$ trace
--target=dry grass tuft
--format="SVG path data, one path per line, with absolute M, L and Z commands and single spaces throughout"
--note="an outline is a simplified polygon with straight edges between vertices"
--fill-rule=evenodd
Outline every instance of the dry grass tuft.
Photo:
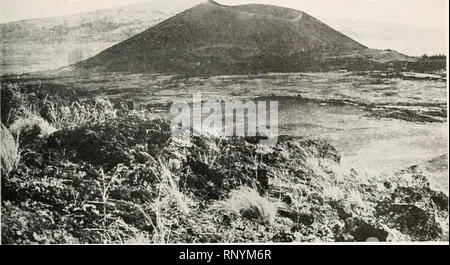
M 234 214 L 266 224 L 272 225 L 274 222 L 277 210 L 275 205 L 271 202 L 264 198 L 259 195 L 257 191 L 248 187 L 242 187 L 239 189 L 235 190 L 230 193 L 230 198 L 224 201 L 217 202 L 212 206 L 214 209 L 228 213 Z
M 4 170 L 6 174 L 8 174 L 17 168 L 20 162 L 21 154 L 19 147 L 19 135 L 15 138 L 9 130 L 2 123 L 1 128 L 1 140 L 0 138 L 1 143 L 0 147 L 1 147 L 0 151 L 1 159 L 1 165 L 2 171 Z
M 40 116 L 28 111 L 25 115 L 20 117 L 12 123 L 9 129 L 13 134 L 17 135 L 30 132 L 36 129 L 39 134 L 38 137 L 44 137 L 49 135 L 53 133 L 57 130 Z
M 359 191 L 356 189 L 352 189 L 348 191 L 346 195 L 346 202 L 351 206 L 355 207 L 366 208 L 367 206 L 360 191 Z
M 190 211 L 188 206 L 186 202 L 186 197 L 179 190 L 178 184 L 178 180 L 171 171 L 171 166 L 168 161 L 159 158 L 154 160 L 156 164 L 155 163 L 155 167 L 151 169 L 155 176 L 159 177 L 159 191 L 160 197 L 168 197 L 178 205 L 179 210 L 186 214 Z
M 81 104 L 77 102 L 72 103 L 70 106 L 60 105 L 59 106 L 53 103 L 49 107 L 49 114 L 51 122 L 55 127 L 59 129 L 66 128 L 74 128 L 84 124 L 93 123 L 99 123 L 107 121 L 116 118 L 117 112 L 113 105 L 108 99 L 100 98 L 95 98 L 94 104 Z
M 345 194 L 343 190 L 337 185 L 329 185 L 324 187 L 322 193 L 324 197 L 334 201 L 342 200 L 344 198 Z

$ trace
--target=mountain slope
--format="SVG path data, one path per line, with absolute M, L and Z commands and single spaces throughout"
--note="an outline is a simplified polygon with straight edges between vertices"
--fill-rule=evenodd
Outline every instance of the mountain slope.
M 118 42 L 126 39 L 171 16 L 193 6 L 186 2 L 171 0 L 161 1 L 155 0 L 125 6 L 80 13 L 49 18 L 43 18 L 26 20 L 0 24 L 1 42 L 15 42 L 20 41 L 25 42 L 32 41 L 42 43 L 53 43 L 57 41 L 75 41 L 80 43 L 101 40 L 101 41 Z M 200 2 L 200 0 L 193 2 L 196 3 Z
M 94 69 L 102 71 L 161 72 L 185 72 L 197 74 L 209 74 L 275 71 L 301 71 L 316 63 L 317 59 L 323 55 L 334 56 L 343 53 L 347 54 L 363 51 L 367 48 L 303 12 L 286 8 L 264 5 L 223 6 L 212 1 L 208 1 L 183 12 L 160 23 L 135 36 L 112 47 L 89 59 L 74 65 L 80 69 Z

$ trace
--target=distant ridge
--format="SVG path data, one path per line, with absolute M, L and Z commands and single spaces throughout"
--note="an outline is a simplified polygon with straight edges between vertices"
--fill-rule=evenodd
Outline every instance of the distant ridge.
M 275 6 L 255 4 L 232 6 L 226 6 L 210 0 L 178 14 L 86 60 L 74 65 L 76 69 L 82 70 L 142 72 L 157 73 L 186 73 L 199 75 L 271 72 L 320 71 L 323 58 L 333 59 L 353 57 L 365 59 L 379 57 L 379 52 L 372 50 L 342 34 L 302 11 Z M 395 59 L 406 57 L 395 53 Z M 383 57 L 383 61 L 389 61 L 389 55 Z
M 201 0 L 194 0 L 183 1 L 175 0 L 151 0 L 122 6 L 54 17 L 33 19 L 0 24 L 0 44 L 2 51 L 0 58 L 0 74 L 11 73 L 23 73 L 41 71 L 47 71 L 65 66 L 76 62 L 69 59 L 73 52 L 81 51 L 83 59 L 89 58 L 110 47 L 133 36 L 166 19 L 193 6 Z

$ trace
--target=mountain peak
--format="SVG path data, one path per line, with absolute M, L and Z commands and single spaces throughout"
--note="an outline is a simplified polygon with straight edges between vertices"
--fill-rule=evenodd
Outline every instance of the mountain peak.
M 207 0 L 206 3 L 209 4 L 219 6 L 228 7 L 225 5 L 223 5 L 215 1 L 211 0 Z
M 88 69 L 97 69 L 103 71 L 158 72 L 206 74 L 223 74 L 240 73 L 302 71 L 307 63 L 311 64 L 311 60 L 324 54 L 328 56 L 344 52 L 367 49 L 366 47 L 338 32 L 302 11 L 276 6 L 255 4 L 232 6 L 224 6 L 211 0 L 172 17 L 145 31 L 106 50 L 96 56 L 75 65 L 76 67 Z

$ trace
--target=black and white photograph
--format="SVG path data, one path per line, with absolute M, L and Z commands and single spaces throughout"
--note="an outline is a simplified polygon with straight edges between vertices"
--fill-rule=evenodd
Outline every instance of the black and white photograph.
M 190 245 L 253 244 L 269 245 L 353 244 L 362 245 L 449 244 L 449 197 L 448 66 L 449 4 L 447 0 L 45 0 L 0 0 L 1 180 L 1 245 Z M 244 252 L 223 251 L 221 258 L 273 259 L 269 249 Z M 211 261 L 220 254 L 193 252 L 188 249 L 177 254 L 177 259 Z

